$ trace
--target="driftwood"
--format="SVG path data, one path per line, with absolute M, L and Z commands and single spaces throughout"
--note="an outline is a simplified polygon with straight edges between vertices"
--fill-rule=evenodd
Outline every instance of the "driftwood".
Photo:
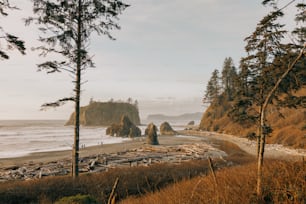
M 210 156 L 219 158 L 227 155 L 226 153 L 212 147 L 205 143 L 197 143 L 195 144 L 190 144 L 167 146 L 157 146 L 145 145 L 141 147 L 117 153 L 104 154 L 81 157 L 79 163 L 80 173 L 95 172 L 101 172 L 106 171 L 110 168 L 117 168 L 131 166 L 146 166 L 158 163 L 173 163 L 178 164 L 184 161 L 206 159 Z M 5 168 L 0 168 L 0 182 L 16 180 L 20 180 L 37 179 L 48 176 L 68 175 L 71 170 L 71 159 L 63 159 L 63 160 L 46 163 L 34 163 L 30 162 L 21 166 L 13 166 Z

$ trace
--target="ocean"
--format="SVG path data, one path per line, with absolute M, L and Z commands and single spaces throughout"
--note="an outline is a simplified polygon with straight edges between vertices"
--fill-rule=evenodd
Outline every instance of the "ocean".
M 44 152 L 62 150 L 72 150 L 74 130 L 72 126 L 64 126 L 65 121 L 51 120 L 0 120 L 0 158 L 9 158 L 23 156 L 36 152 Z M 106 127 L 81 127 L 80 132 L 80 147 L 84 145 L 87 146 L 85 147 L 103 144 L 120 143 L 127 140 L 131 140 L 129 138 L 113 137 L 105 135 Z

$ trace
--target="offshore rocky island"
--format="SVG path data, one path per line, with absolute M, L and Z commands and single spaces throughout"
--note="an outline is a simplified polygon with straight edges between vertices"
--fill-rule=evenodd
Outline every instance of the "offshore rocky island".
M 81 107 L 80 114 L 80 124 L 86 126 L 109 126 L 115 123 L 120 122 L 122 116 L 124 115 L 128 117 L 132 123 L 136 125 L 140 125 L 140 121 L 139 112 L 136 104 L 120 102 L 101 102 L 91 101 L 88 106 Z M 70 119 L 66 123 L 66 125 L 74 125 L 75 113 L 72 113 Z

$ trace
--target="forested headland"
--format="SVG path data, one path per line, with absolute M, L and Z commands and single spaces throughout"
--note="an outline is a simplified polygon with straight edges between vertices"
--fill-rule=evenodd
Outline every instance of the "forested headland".
M 296 27 L 292 30 L 285 29 L 285 25 L 280 23 L 285 14 L 282 11 L 283 8 L 274 10 L 264 17 L 258 24 L 254 32 L 249 36 L 245 38 L 245 56 L 241 58 L 238 66 L 235 65 L 231 57 L 225 58 L 222 69 L 216 69 L 212 72 L 211 77 L 207 84 L 203 102 L 210 105 L 203 115 L 200 125 L 200 130 L 216 131 L 254 139 L 258 138 L 263 131 L 267 136 L 267 142 L 274 143 L 278 143 L 299 148 L 306 148 L 306 142 L 305 136 L 306 126 L 306 96 L 305 45 L 305 37 L 306 35 L 304 23 L 306 18 L 305 13 L 305 4 L 296 4 L 297 12 L 294 19 Z M 264 125 L 260 124 L 261 118 Z M 287 39 L 289 35 L 291 40 Z

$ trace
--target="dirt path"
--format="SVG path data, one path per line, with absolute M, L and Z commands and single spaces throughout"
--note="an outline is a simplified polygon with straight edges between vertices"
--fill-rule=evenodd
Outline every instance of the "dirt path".
M 235 136 L 226 134 L 222 134 L 213 132 L 201 131 L 195 131 L 189 130 L 187 131 L 180 131 L 180 134 L 184 135 L 197 136 L 203 137 L 208 139 L 210 138 L 231 142 L 239 146 L 241 149 L 250 154 L 256 156 L 257 148 L 256 141 L 251 141 L 245 138 Z M 304 149 L 294 149 L 277 144 L 266 144 L 265 149 L 265 157 L 269 158 L 294 160 L 304 158 L 306 157 L 306 150 Z

